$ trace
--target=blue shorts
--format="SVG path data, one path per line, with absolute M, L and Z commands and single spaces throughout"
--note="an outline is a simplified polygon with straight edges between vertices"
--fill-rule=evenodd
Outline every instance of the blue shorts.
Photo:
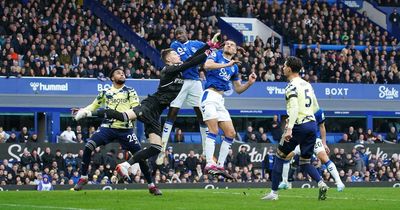
M 292 138 L 289 142 L 283 141 L 283 144 L 278 145 L 278 149 L 286 155 L 287 155 L 294 150 L 297 145 L 300 145 L 300 151 L 301 149 L 300 157 L 306 159 L 310 159 L 312 156 L 314 151 L 314 147 L 316 140 L 317 126 L 316 122 L 312 121 L 298 125 L 295 125 L 292 130 Z
M 111 128 L 101 127 L 92 135 L 93 136 L 89 139 L 95 142 L 97 146 L 100 146 L 108 144 L 116 140 L 119 142 L 123 150 L 127 150 L 131 152 L 133 154 L 142 149 L 139 141 L 135 134 L 133 129 L 117 129 Z

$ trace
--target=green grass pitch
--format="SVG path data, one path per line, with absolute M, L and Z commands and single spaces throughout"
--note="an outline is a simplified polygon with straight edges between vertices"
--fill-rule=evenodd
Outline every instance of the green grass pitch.
M 147 190 L 124 190 L 102 191 L 89 190 L 77 192 L 71 191 L 57 191 L 47 192 L 25 191 L 6 191 L 0 192 L 0 209 L 4 210 L 7 209 L 64 209 L 68 210 L 89 209 L 108 209 L 167 210 L 171 209 L 176 210 L 210 210 L 214 209 L 219 210 L 251 210 L 260 209 L 289 210 L 293 209 L 316 210 L 320 209 L 323 210 L 363 210 L 372 209 L 393 210 L 400 209 L 400 188 L 346 188 L 344 192 L 336 192 L 336 189 L 332 188 L 328 192 L 328 198 L 324 201 L 317 201 L 318 189 L 295 189 L 280 191 L 280 196 L 278 201 L 264 201 L 259 199 L 269 190 L 265 189 L 229 189 L 173 190 L 163 190 L 163 196 L 156 197 L 149 194 Z

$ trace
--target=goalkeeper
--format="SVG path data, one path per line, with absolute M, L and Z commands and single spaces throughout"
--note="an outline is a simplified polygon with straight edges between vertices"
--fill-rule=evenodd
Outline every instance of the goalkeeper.
M 109 143 L 113 140 L 117 138 L 123 149 L 129 151 L 133 154 L 141 150 L 141 146 L 134 132 L 132 121 L 128 120 L 116 120 L 104 119 L 99 129 L 86 143 L 82 160 L 81 177 L 78 182 L 74 187 L 74 190 L 78 191 L 82 189 L 84 185 L 88 183 L 88 167 L 90 163 L 92 153 L 95 149 L 95 148 Z M 106 108 L 110 110 L 122 111 L 126 111 L 138 106 L 140 105 L 138 96 L 135 90 L 129 87 L 125 86 L 125 75 L 123 69 L 117 68 L 110 71 L 110 78 L 113 83 L 112 87 L 106 89 L 100 92 L 93 103 L 75 113 L 75 118 L 77 121 L 83 118 L 91 115 L 92 111 L 96 110 L 101 106 L 105 105 Z M 138 161 L 138 162 L 146 180 L 148 183 L 149 192 L 154 195 L 162 195 L 161 191 L 157 188 L 153 182 L 147 162 L 143 160 Z M 120 171 L 119 166 L 115 170 Z
M 126 122 L 137 119 L 145 124 L 145 132 L 151 145 L 147 148 L 140 151 L 133 155 L 133 157 L 126 162 L 119 164 L 119 167 L 123 167 L 125 169 L 131 165 L 138 162 L 143 161 L 151 157 L 156 156 L 161 152 L 162 148 L 161 133 L 161 126 L 159 119 L 161 114 L 177 96 L 181 89 L 184 81 L 182 77 L 182 72 L 189 68 L 196 66 L 204 62 L 207 57 L 210 53 L 210 48 L 220 48 L 219 37 L 218 33 L 214 35 L 213 39 L 201 48 L 192 56 L 184 62 L 182 62 L 180 56 L 171 48 L 162 50 L 161 55 L 162 59 L 166 65 L 161 71 L 161 77 L 157 92 L 144 99 L 140 105 L 130 110 L 124 112 L 122 111 L 110 109 L 100 110 L 96 113 L 99 116 L 105 116 L 109 119 L 114 119 Z

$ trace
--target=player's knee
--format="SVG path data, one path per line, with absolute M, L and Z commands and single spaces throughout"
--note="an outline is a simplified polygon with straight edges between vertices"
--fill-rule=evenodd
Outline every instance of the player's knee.
M 318 152 L 318 159 L 320 159 L 322 164 L 324 164 L 328 162 L 329 161 L 329 157 L 325 154 L 327 153 L 320 152 L 319 154 Z
M 233 139 L 236 137 L 236 133 L 235 130 L 231 130 L 227 132 L 226 131 L 225 136 L 230 138 Z
M 94 140 L 89 140 L 85 145 L 85 150 L 89 150 L 90 152 L 95 150 L 97 146 L 96 142 L 92 141 Z
M 208 126 L 208 132 L 211 133 L 212 133 L 216 135 L 219 133 L 218 127 L 211 126 L 208 124 L 207 128 Z

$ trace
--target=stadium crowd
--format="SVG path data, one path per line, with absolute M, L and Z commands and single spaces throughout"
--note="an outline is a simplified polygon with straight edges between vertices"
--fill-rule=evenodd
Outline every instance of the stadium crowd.
M 82 149 L 76 155 L 69 152 L 63 155 L 59 149 L 54 152 L 49 148 L 45 148 L 45 153 L 39 156 L 37 149 L 24 150 L 20 161 L 10 162 L 4 159 L 0 167 L 0 184 L 37 184 L 46 174 L 54 185 L 59 184 L 76 184 L 80 177 L 79 170 L 82 159 Z M 373 154 L 369 160 L 366 155 L 364 146 L 360 146 L 348 153 L 338 144 L 330 154 L 331 160 L 335 163 L 344 182 L 366 181 L 400 181 L 400 162 L 396 154 L 386 160 Z M 203 183 L 229 181 L 219 177 L 214 177 L 204 174 L 205 158 L 201 155 L 195 155 L 194 151 L 189 152 L 187 158 L 181 158 L 173 153 L 173 148 L 169 147 L 163 165 L 157 166 L 154 160 L 149 160 L 157 183 Z M 123 180 L 118 177 L 114 169 L 117 164 L 124 162 L 127 155 L 125 151 L 119 150 L 102 151 L 99 146 L 92 155 L 92 162 L 89 170 L 92 184 L 118 183 L 145 183 L 138 165 L 134 165 L 130 173 L 130 180 Z M 238 153 L 230 151 L 224 167 L 235 177 L 237 182 L 265 182 L 270 180 L 270 173 L 274 159 L 273 148 L 269 147 L 266 155 L 260 167 L 254 167 L 246 148 L 242 147 Z M 355 129 L 351 125 L 338 143 L 353 143 L 360 145 L 379 143 L 388 143 L 393 144 L 398 142 L 398 134 L 395 127 L 391 126 L 384 139 L 381 134 L 375 134 L 370 129 L 365 132 L 362 128 Z M 7 143 L 28 143 L 30 148 L 36 148 L 35 143 L 39 142 L 36 134 L 31 134 L 25 126 L 17 137 L 16 133 L 7 134 L 0 125 L 0 142 Z M 72 143 L 82 143 L 93 134 L 95 130 L 93 126 L 88 129 L 84 129 L 79 125 L 72 129 L 70 125 L 59 135 Z M 250 125 L 242 138 L 242 142 L 253 143 L 270 143 L 263 126 L 255 130 Z M 278 141 L 282 132 L 280 123 L 274 118 L 269 129 L 273 137 L 277 134 Z M 326 181 L 332 181 L 331 176 L 319 160 L 315 159 L 313 163 L 317 166 Z M 293 174 L 293 180 L 304 180 L 309 179 L 294 167 Z M 177 142 L 175 138 L 170 142 Z
M 241 79 L 245 81 L 252 72 L 258 73 L 258 81 L 285 81 L 282 71 L 283 62 L 287 55 L 281 51 L 280 44 L 317 44 L 317 48 L 303 47 L 296 51 L 297 55 L 302 58 L 305 64 L 304 78 L 311 82 L 393 84 L 400 84 L 400 74 L 397 67 L 400 61 L 400 54 L 395 50 L 388 50 L 390 46 L 396 46 L 399 42 L 366 18 L 334 5 L 308 2 L 304 4 L 287 1 L 280 5 L 276 3 L 269 4 L 258 1 L 240 1 L 236 4 L 228 1 L 207 1 L 198 2 L 185 1 L 181 4 L 168 1 L 127 2 L 123 1 L 102 1 L 103 5 L 116 16 L 120 17 L 122 22 L 131 26 L 133 31 L 148 41 L 150 45 L 160 50 L 168 47 L 175 38 L 174 31 L 178 26 L 183 26 L 187 29 L 189 39 L 207 41 L 216 30 L 216 16 L 233 16 L 256 17 L 283 35 L 283 43 L 272 41 L 262 41 L 259 37 L 253 42 L 242 45 L 246 52 L 239 52 L 237 58 L 243 63 L 239 66 Z M 58 1 L 52 2 L 31 1 L 24 5 L 20 3 L 5 4 L 5 0 L 0 3 L 1 10 L 0 43 L 2 51 L 0 57 L 3 62 L 0 67 L 0 76 L 17 76 L 84 77 L 105 79 L 112 68 L 116 66 L 124 66 L 128 78 L 147 79 L 159 79 L 159 71 L 145 59 L 141 57 L 136 48 L 123 40 L 112 30 L 102 23 L 100 19 L 73 2 Z M 340 51 L 322 51 L 319 44 L 339 44 L 349 46 Z M 355 45 L 364 45 L 368 48 L 364 50 L 355 50 Z M 382 51 L 377 50 L 374 46 L 384 46 Z M 200 73 L 205 81 L 204 73 Z
M 136 48 L 124 40 L 89 11 L 86 11 L 74 1 L 30 1 L 25 4 L 16 1 L 9 3 L 4 0 L 0 2 L 0 46 L 1 51 L 0 56 L 1 63 L 0 70 L 0 75 L 10 77 L 32 76 L 49 77 L 81 77 L 105 79 L 111 70 L 117 66 L 124 66 L 128 77 L 135 78 L 158 78 L 158 71 L 148 61 L 141 57 Z
M 151 165 L 156 183 L 203 183 L 226 182 L 265 182 L 270 181 L 270 175 L 274 159 L 274 154 L 271 146 L 260 167 L 255 167 L 245 147 L 241 147 L 240 153 L 234 153 L 230 149 L 225 167 L 233 176 L 236 180 L 227 180 L 222 177 L 213 177 L 204 173 L 205 159 L 203 155 L 195 155 L 194 151 L 190 151 L 185 159 L 174 155 L 172 147 L 169 147 L 164 162 L 161 166 L 156 166 L 154 160 L 150 160 Z M 79 170 L 81 163 L 83 152 L 81 149 L 78 154 L 72 154 L 70 151 L 63 155 L 60 150 L 52 151 L 47 146 L 43 155 L 39 156 L 36 149 L 29 151 L 25 149 L 20 161 L 10 161 L 6 159 L 2 160 L 0 167 L 0 185 L 35 185 L 39 183 L 44 176 L 48 176 L 50 181 L 54 185 L 59 185 L 76 184 L 80 177 Z M 335 163 L 343 182 L 366 182 L 389 181 L 400 181 L 400 163 L 398 155 L 394 154 L 390 157 L 385 158 L 379 157 L 372 153 L 369 160 L 365 152 L 365 147 L 358 147 L 347 153 L 337 144 L 330 154 L 330 159 Z M 90 184 L 131 183 L 140 183 L 144 185 L 145 181 L 138 165 L 133 165 L 129 171 L 129 175 L 130 179 L 121 179 L 114 170 L 116 165 L 125 161 L 126 152 L 122 151 L 117 152 L 112 149 L 104 152 L 102 152 L 99 146 L 92 155 L 92 160 L 89 170 Z M 313 163 L 319 170 L 324 179 L 329 182 L 334 182 L 326 168 L 317 159 L 313 159 Z M 310 179 L 293 165 L 292 179 L 296 181 L 305 181 Z
M 383 6 L 387 6 L 396 7 L 400 6 L 400 1 L 398 0 L 369 0 L 367 1 L 374 2 L 378 3 L 378 5 Z

